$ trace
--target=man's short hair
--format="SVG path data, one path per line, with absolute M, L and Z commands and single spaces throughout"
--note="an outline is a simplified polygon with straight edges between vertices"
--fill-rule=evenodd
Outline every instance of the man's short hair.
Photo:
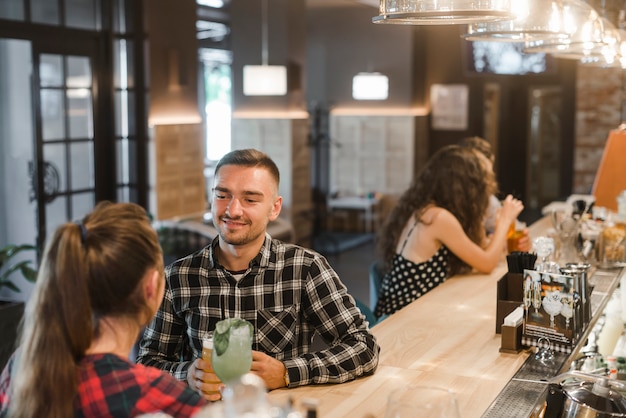
M 239 150 L 234 150 L 224 155 L 218 162 L 215 168 L 215 176 L 223 165 L 235 165 L 249 167 L 261 167 L 267 169 L 275 180 L 277 185 L 280 183 L 280 175 L 278 167 L 275 163 L 267 154 L 255 149 L 237 149 Z

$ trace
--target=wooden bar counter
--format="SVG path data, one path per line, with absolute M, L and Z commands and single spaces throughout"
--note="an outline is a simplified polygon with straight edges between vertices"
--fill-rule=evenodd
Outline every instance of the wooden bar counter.
M 497 302 L 496 289 L 497 281 L 508 271 L 503 257 L 502 261 L 491 274 L 474 274 L 454 276 L 416 301 L 371 328 L 381 348 L 379 367 L 374 375 L 343 384 L 327 385 L 314 385 L 292 389 L 282 389 L 269 392 L 272 402 L 285 403 L 290 396 L 297 406 L 304 398 L 316 399 L 318 403 L 318 418 L 347 417 L 361 418 L 368 417 L 384 417 L 388 394 L 394 389 L 411 383 L 448 388 L 456 392 L 461 418 L 480 417 L 490 405 L 524 362 L 529 355 L 526 350 L 516 354 L 500 353 L 501 335 L 495 333 L 496 306 Z M 543 218 L 530 227 L 531 239 L 544 233 L 549 228 L 549 219 Z

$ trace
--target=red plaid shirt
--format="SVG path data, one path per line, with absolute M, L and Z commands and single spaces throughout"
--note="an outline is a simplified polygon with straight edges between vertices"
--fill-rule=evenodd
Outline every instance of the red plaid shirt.
M 208 403 L 199 394 L 171 376 L 155 368 L 134 364 L 113 354 L 96 354 L 85 356 L 79 364 L 79 384 L 76 402 L 76 417 L 132 417 L 145 413 L 163 412 L 175 417 L 190 417 Z M 5 414 L 9 404 L 10 369 L 13 363 L 13 357 L 0 376 L 0 415 Z

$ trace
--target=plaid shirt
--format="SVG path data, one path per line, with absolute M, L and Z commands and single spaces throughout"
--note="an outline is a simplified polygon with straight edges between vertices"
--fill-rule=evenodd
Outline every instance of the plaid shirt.
M 166 268 L 167 285 L 163 302 L 155 317 L 145 330 L 137 361 L 167 371 L 180 380 L 186 380 L 187 369 L 195 358 L 201 357 L 203 334 L 214 330 L 217 322 L 225 318 L 239 317 L 250 321 L 255 327 L 253 349 L 267 354 L 283 362 L 289 374 L 290 387 L 316 383 L 340 383 L 375 372 L 378 362 L 379 348 L 355 302 L 324 257 L 313 251 L 272 239 L 267 233 L 265 241 L 258 255 L 251 262 L 243 277 L 236 281 L 216 260 L 214 251 L 220 237 L 215 238 L 210 245 L 197 252 L 175 262 Z M 309 353 L 314 331 L 318 332 L 329 345 L 326 350 Z
M 76 417 L 132 417 L 146 413 L 162 412 L 177 417 L 190 417 L 208 403 L 202 396 L 167 374 L 153 368 L 132 364 L 127 360 L 112 354 L 96 354 L 84 356 L 79 365 L 79 381 L 78 394 L 75 403 Z M 10 372 L 13 362 L 12 358 L 0 378 L 0 411 L 4 414 L 9 403 Z

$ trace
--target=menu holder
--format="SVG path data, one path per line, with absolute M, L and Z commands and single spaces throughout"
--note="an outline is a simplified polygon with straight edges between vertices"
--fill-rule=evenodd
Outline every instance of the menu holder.
M 502 325 L 505 317 L 512 312 L 518 307 L 523 304 L 523 289 L 522 285 L 523 281 L 523 274 L 519 273 L 512 273 L 508 272 L 497 282 L 497 301 L 496 324 L 496 334 L 500 334 L 502 329 Z
M 525 270 L 523 275 L 522 292 L 527 289 L 527 305 L 524 322 L 524 328 L 522 340 L 523 345 L 540 347 L 540 340 L 548 340 L 553 350 L 569 354 L 578 341 L 582 333 L 584 325 L 581 298 L 576 286 L 574 277 L 566 275 L 539 272 L 532 270 Z

